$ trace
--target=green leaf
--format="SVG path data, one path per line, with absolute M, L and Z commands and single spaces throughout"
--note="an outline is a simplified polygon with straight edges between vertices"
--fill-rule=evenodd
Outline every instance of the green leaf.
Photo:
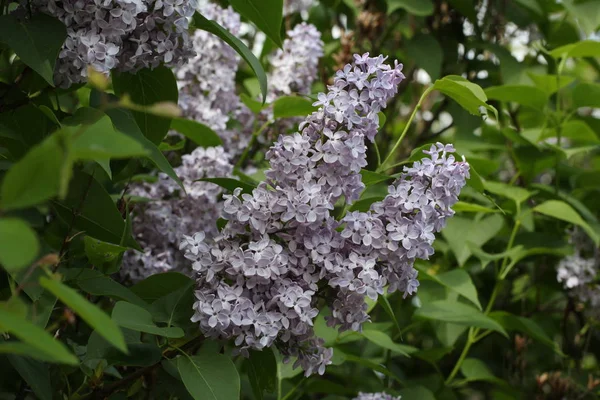
M 468 212 L 481 213 L 479 212 L 486 213 L 495 213 L 500 212 L 500 210 L 491 208 L 478 204 L 459 201 L 451 208 L 457 212 Z
M 523 202 L 533 195 L 534 193 L 525 189 L 515 186 L 510 185 L 500 182 L 486 181 L 484 184 L 486 190 L 494 194 L 511 199 L 516 203 L 519 204 Z
M 95 305 L 91 303 L 73 289 L 56 280 L 40 277 L 40 285 L 49 291 L 53 294 L 78 315 L 89 325 L 114 346 L 123 352 L 127 352 L 127 348 L 121 331 L 105 312 Z
M 201 123 L 191 120 L 180 118 L 174 118 L 171 122 L 171 129 L 175 130 L 190 139 L 199 146 L 206 147 L 212 147 L 222 145 L 222 141 L 216 132 L 209 127 Z
M 112 319 L 119 325 L 125 328 L 133 330 L 171 338 L 180 338 L 184 336 L 184 331 L 178 327 L 171 327 L 163 328 L 159 327 L 153 322 L 151 313 L 143 308 L 127 302 L 121 301 L 118 301 L 115 306 L 112 313 Z
M 419 350 L 412 346 L 404 345 L 395 343 L 388 335 L 383 332 L 375 330 L 365 330 L 360 334 L 365 338 L 375 344 L 385 349 L 387 349 L 400 354 L 407 357 L 412 353 L 417 352 L 415 351 Z
M 499 214 L 493 214 L 485 217 L 479 220 L 474 220 L 456 216 L 448 220 L 446 226 L 442 231 L 442 235 L 446 239 L 460 266 L 463 266 L 470 257 L 472 253 L 468 244 L 470 242 L 480 247 L 496 236 L 504 224 L 504 220 Z
M 503 327 L 494 320 L 484 314 L 476 308 L 461 303 L 444 300 L 424 304 L 421 308 L 416 310 L 414 316 L 418 318 L 430 319 L 436 321 L 443 321 L 471 327 L 475 327 L 492 330 L 498 332 L 507 337 L 509 337 Z
M 274 118 L 304 117 L 311 114 L 319 108 L 312 105 L 313 101 L 299 96 L 283 96 L 273 102 L 273 110 Z
M 205 353 L 199 356 L 182 356 L 177 359 L 177 367 L 183 382 L 188 391 L 195 400 L 231 400 L 240 398 L 240 378 L 235 366 L 227 356 L 221 354 Z
M 430 75 L 432 82 L 440 78 L 443 58 L 443 51 L 439 43 L 432 35 L 422 34 L 417 34 L 407 42 L 405 51 L 409 58 L 414 60 L 417 66 L 425 70 Z
M 201 181 L 210 182 L 216 184 L 232 192 L 237 188 L 241 188 L 243 193 L 250 193 L 257 187 L 254 185 L 231 178 L 202 178 L 197 181 Z
M 559 47 L 551 51 L 550 53 L 554 58 L 575 57 L 596 57 L 600 56 L 600 42 L 593 40 L 586 40 L 578 42 Z
M 425 400 L 435 400 L 436 398 L 431 390 L 425 387 L 421 386 L 414 386 L 416 387 L 411 387 L 398 390 L 398 394 L 402 397 L 400 398 L 410 400 L 412 399 Z
M 549 200 L 533 208 L 533 210 L 544 215 L 577 225 L 584 229 L 593 241 L 598 245 L 600 244 L 600 235 L 586 222 L 580 216 L 570 205 L 563 201 L 555 200 Z
M 178 90 L 176 80 L 171 69 L 162 66 L 152 70 L 148 69 L 143 69 L 134 74 L 113 70 L 112 79 L 114 89 L 117 96 L 122 97 L 127 93 L 135 104 L 146 106 L 161 102 L 171 102 L 176 104 L 178 100 Z M 166 135 L 171 125 L 171 119 L 155 115 L 148 112 L 132 111 L 133 115 L 145 137 L 157 146 Z
M 421 276 L 425 275 L 428 278 L 439 283 L 440 284 L 464 297 L 473 303 L 479 310 L 483 310 L 478 299 L 477 290 L 473 283 L 469 274 L 464 269 L 456 269 L 437 275 L 431 275 L 426 272 L 424 268 L 418 268 Z
M 195 302 L 194 289 L 194 282 L 190 281 L 188 284 L 154 301 L 150 309 L 154 321 L 159 322 L 166 323 L 167 327 L 176 326 L 184 328 L 190 325 L 193 314 L 193 303 Z
M 94 360 L 100 360 L 105 359 L 109 365 L 132 366 L 146 366 L 153 365 L 161 361 L 162 356 L 161 349 L 154 343 L 142 343 L 140 340 L 140 333 L 135 331 L 125 330 L 124 334 L 129 354 L 125 354 L 113 347 L 95 331 L 89 336 L 84 363 Z
M 264 400 L 263 392 L 273 392 L 277 384 L 277 361 L 271 348 L 266 348 L 261 351 L 252 350 L 246 363 L 248 372 L 248 375 L 254 396 L 256 400 Z
M 240 96 L 241 101 L 255 114 L 258 114 L 266 108 L 268 107 L 268 105 L 261 102 L 262 101 L 255 100 L 255 98 L 250 96 L 243 92 Z M 255 78 L 254 80 L 258 85 L 258 82 Z M 257 96 L 261 93 L 258 93 L 256 97 L 259 97 Z
M 121 132 L 140 142 L 149 153 L 148 158 L 157 167 L 171 178 L 185 191 L 183 184 L 176 174 L 169 162 L 155 144 L 153 143 L 144 136 L 130 111 L 123 109 L 112 108 L 106 111 L 116 128 Z
M 486 95 L 491 99 L 506 102 L 514 102 L 526 106 L 534 108 L 538 110 L 542 110 L 548 101 L 548 95 L 542 90 L 534 86 L 516 85 L 503 85 L 501 86 L 496 86 L 490 87 L 485 90 Z
M 15 218 L 0 218 L 0 263 L 8 272 L 14 272 L 31 264 L 36 258 L 39 252 L 39 245 L 37 237 L 34 231 L 22 220 Z
M 70 159 L 57 140 L 57 136 L 53 135 L 34 147 L 22 158 L 9 169 L 4 178 L 0 191 L 2 208 L 6 210 L 33 206 L 53 197 L 59 193 L 63 165 L 65 161 L 70 174 L 71 164 L 65 160 Z
M 79 361 L 75 356 L 70 353 L 66 346 L 43 329 L 24 319 L 0 308 L 0 331 L 7 332 L 20 339 L 24 343 L 20 343 L 37 349 L 35 353 L 28 353 L 28 346 L 21 346 L 17 343 L 6 343 L 10 348 L 4 347 L 0 352 L 13 349 L 15 354 L 27 354 L 34 358 L 47 361 L 51 360 L 56 363 L 60 363 L 72 365 L 78 365 Z
M 544 16 L 545 15 L 544 11 L 540 6 L 537 1 L 538 0 L 516 0 L 517 2 L 526 8 L 532 11 L 538 15 L 540 16 Z
M 457 75 L 450 75 L 436 81 L 432 88 L 439 91 L 454 100 L 467 111 L 474 115 L 480 116 L 484 113 L 483 109 L 488 110 L 493 112 L 497 119 L 498 115 L 496 109 L 487 103 L 487 96 L 481 87 Z
M 69 275 L 69 280 L 73 280 L 78 287 L 85 292 L 97 296 L 106 296 L 118 300 L 124 300 L 142 307 L 147 307 L 147 303 L 140 298 L 129 289 L 96 270 L 84 269 L 74 269 L 76 273 L 73 277 Z
M 283 11 L 283 0 L 229 0 L 230 5 L 243 16 L 250 20 L 274 42 L 278 47 L 282 47 L 281 30 Z
M 363 366 L 372 370 L 380 373 L 396 381 L 401 384 L 405 384 L 395 374 L 388 369 L 381 365 L 368 359 L 362 357 L 358 357 L 352 354 L 344 354 L 346 361 L 355 363 Z M 337 348 L 334 352 L 341 353 Z
M 75 214 L 73 226 L 91 236 L 100 240 L 111 243 L 139 249 L 137 244 L 131 236 L 122 244 L 122 238 L 125 227 L 125 222 L 111 197 L 102 186 L 94 177 L 76 169 L 65 201 L 54 201 L 53 203 L 58 214 L 66 223 L 70 223 Z
M 399 9 L 404 9 L 410 14 L 418 16 L 427 16 L 432 14 L 434 10 L 433 4 L 431 0 L 387 0 L 387 14 L 389 15 Z
M 102 113 L 90 108 L 82 108 L 77 110 L 75 117 L 79 114 L 84 114 L 83 118 L 94 118 L 96 121 L 90 120 L 86 122 L 90 125 L 79 125 L 67 128 L 72 137 L 71 144 L 75 159 L 94 160 L 98 159 L 123 158 L 148 155 L 148 151 L 137 141 L 122 133 L 116 131 L 109 117 Z
M 177 272 L 166 272 L 152 275 L 131 287 L 131 291 L 147 302 L 153 302 L 169 294 L 189 285 L 193 281 L 189 277 Z
M 13 14 L 0 16 L 0 42 L 6 43 L 19 57 L 23 62 L 34 70 L 52 86 L 54 86 L 53 76 L 55 63 L 59 52 L 67 36 L 66 26 L 58 20 L 42 13 L 32 15 L 31 18 L 20 20 Z
M 467 380 L 468 381 L 486 381 L 492 383 L 503 385 L 506 385 L 506 382 L 494 376 L 494 375 L 483 361 L 473 358 L 468 358 L 463 361 L 460 370 Z
M 114 264 L 120 261 L 120 257 L 128 248 L 111 243 L 104 242 L 86 235 L 84 238 L 84 246 L 86 255 L 91 263 L 97 268 L 105 272 L 108 270 L 112 270 Z
M 573 106 L 578 108 L 581 107 L 587 107 L 600 108 L 600 84 L 596 83 L 588 82 L 581 82 L 576 85 L 573 89 L 572 96 Z
M 372 196 L 374 197 L 370 197 L 363 199 L 361 199 L 353 203 L 351 209 L 350 207 L 350 211 L 358 211 L 365 212 L 369 210 L 372 204 L 376 202 L 384 200 L 384 196 Z
M 362 181 L 365 186 L 371 186 L 377 183 L 389 181 L 394 179 L 393 177 L 362 169 L 360 173 L 362 177 Z
M 529 73 L 528 75 L 532 81 L 533 81 L 537 88 L 545 92 L 548 97 L 560 89 L 572 83 L 576 78 L 569 76 L 545 75 L 541 75 Z
M 559 347 L 536 322 L 531 319 L 514 315 L 504 311 L 496 311 L 489 314 L 489 316 L 497 321 L 509 331 L 515 330 L 526 334 L 532 338 L 548 346 L 559 355 L 563 355 Z
M 244 43 L 225 29 L 220 25 L 214 21 L 209 20 L 197 12 L 195 12 L 193 19 L 194 23 L 197 28 L 210 32 L 222 39 L 241 55 L 244 60 L 248 63 L 254 72 L 258 80 L 263 99 L 263 104 L 266 100 L 267 90 L 267 79 L 265 71 L 260 63 Z
M 22 342 L 16 341 L 9 341 L 5 342 L 0 342 L 0 354 L 10 354 L 29 357 L 30 358 L 51 363 L 57 363 L 53 356 L 39 351 L 39 349 L 31 345 Z M 69 364 L 74 365 L 74 360 Z
M 15 355 L 8 355 L 8 359 L 11 364 L 28 385 L 29 385 L 39 400 L 52 400 L 52 395 L 53 391 L 48 366 L 42 362 Z

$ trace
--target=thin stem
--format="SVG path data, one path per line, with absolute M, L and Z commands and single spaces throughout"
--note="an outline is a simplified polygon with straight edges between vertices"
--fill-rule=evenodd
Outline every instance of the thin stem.
M 373 141 L 375 152 L 376 152 L 377 162 L 377 168 L 379 168 L 381 164 L 381 157 L 378 145 L 377 144 L 376 140 Z
M 234 167 L 238 168 L 243 165 L 244 162 L 248 156 L 249 152 L 257 138 L 266 128 L 270 123 L 270 121 L 266 121 L 259 129 L 254 132 L 253 133 L 251 138 L 246 148 L 242 154 L 240 158 Z
M 388 162 L 393 158 L 395 152 L 396 152 L 407 133 L 411 125 L 414 118 L 422 103 L 429 93 L 433 90 L 433 86 L 429 86 L 421 96 L 417 104 L 416 104 L 402 133 L 392 149 L 386 158 L 377 170 L 377 172 L 383 171 Z
M 445 384 L 448 385 L 454 378 L 459 371 L 461 366 L 467 355 L 471 347 L 474 343 L 474 337 L 477 333 L 477 329 L 472 327 L 469 330 L 466 344 L 458 360 L 450 374 L 446 379 Z
M 514 244 L 515 239 L 521 224 L 520 219 L 517 219 L 514 226 L 510 236 L 509 241 L 507 245 L 506 252 L 509 252 L 512 248 Z M 509 271 L 506 267 L 508 262 L 509 256 L 510 255 L 506 254 L 502 262 L 500 270 L 499 279 L 504 280 Z M 516 209 L 519 210 L 520 206 Z

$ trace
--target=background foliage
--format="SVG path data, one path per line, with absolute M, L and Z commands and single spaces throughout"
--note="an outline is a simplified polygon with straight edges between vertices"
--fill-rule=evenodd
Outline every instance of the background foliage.
M 115 279 L 124 251 L 141 250 L 133 235 L 128 183 L 156 169 L 178 180 L 166 155 L 221 143 L 209 127 L 177 116 L 178 90 L 172 71 L 166 67 L 112 75 L 112 79 L 91 72 L 89 82 L 63 90 L 54 86 L 53 69 L 66 33 L 62 23 L 40 12 L 21 21 L 9 13 L 17 4 L 0 0 L 0 306 L 0 397 L 8 399 L 166 398 L 197 399 L 333 399 L 354 397 L 359 392 L 387 392 L 408 399 L 594 399 L 600 392 L 598 310 L 570 295 L 556 279 L 556 264 L 574 251 L 567 230 L 577 227 L 597 246 L 600 241 L 600 156 L 600 44 L 597 40 L 600 1 L 553 0 L 320 0 L 305 13 L 283 16 L 281 0 L 229 0 L 229 4 L 256 28 L 240 39 L 196 12 L 192 28 L 214 33 L 231 45 L 245 60 L 237 75 L 239 89 L 247 95 L 247 104 L 260 111 L 266 92 L 267 53 L 281 45 L 285 30 L 305 18 L 320 29 L 326 48 L 313 94 L 323 90 L 334 72 L 358 53 L 384 54 L 404 62 L 406 81 L 379 121 L 386 121 L 369 152 L 369 165 L 362 174 L 367 189 L 354 209 L 364 209 L 386 194 L 387 185 L 406 163 L 422 158 L 421 150 L 436 141 L 452 143 L 471 165 L 471 179 L 455 209 L 457 213 L 436 241 L 436 256 L 418 265 L 420 285 L 416 296 L 405 299 L 399 294 L 384 296 L 369 308 L 372 321 L 359 333 L 340 333 L 325 326 L 322 309 L 315 330 L 335 351 L 334 362 L 323 376 L 304 377 L 272 351 L 252 352 L 248 359 L 232 355 L 232 344 L 205 339 L 192 321 L 193 280 L 174 272 L 153 276 L 131 286 Z M 310 100 L 296 97 L 275 100 L 274 118 L 302 116 L 311 111 Z M 247 176 L 239 180 L 226 179 L 216 182 L 227 189 L 252 187 L 257 183 Z M 255 142 L 249 157 L 261 167 L 267 145 Z M 179 148 L 165 137 L 171 127 L 186 136 Z M 254 55 L 247 46 L 261 38 L 267 36 L 261 53 Z

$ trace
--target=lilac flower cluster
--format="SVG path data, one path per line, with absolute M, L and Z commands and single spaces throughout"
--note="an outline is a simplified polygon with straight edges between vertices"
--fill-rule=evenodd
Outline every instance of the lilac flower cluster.
M 469 175 L 468 163 L 454 160 L 452 146 L 435 145 L 426 153 L 429 157 L 407 169 L 389 189 L 389 195 L 381 202 L 373 204 L 369 212 L 351 212 L 338 221 L 332 215 L 334 204 L 343 197 L 347 205 L 358 199 L 363 187 L 360 171 L 367 164 L 365 139 L 373 140 L 378 128 L 378 113 L 397 92 L 398 85 L 404 78 L 401 64 L 387 65 L 383 56 L 372 58 L 365 54 L 337 73 L 328 93 L 319 95 L 319 110 L 306 118 L 297 134 L 281 136 L 266 154 L 271 167 L 266 172 L 266 180 L 250 193 L 241 194 L 240 188 L 225 197 L 224 212 L 228 221 L 220 235 L 211 240 L 202 233 L 186 237 L 180 246 L 198 274 L 194 320 L 208 337 L 233 338 L 241 353 L 275 345 L 287 359 L 295 357 L 307 376 L 316 371 L 321 374 L 331 362 L 332 350 L 324 348 L 322 340 L 314 335 L 313 322 L 322 305 L 330 306 L 332 314 L 327 320 L 329 325 L 358 331 L 367 319 L 365 298 L 377 299 L 387 284 L 390 291 L 400 290 L 407 294 L 414 293 L 418 284 L 413 263 L 416 258 L 427 259 L 433 252 L 431 244 L 447 218 L 453 215 L 451 208 Z
M 587 305 L 586 311 L 596 317 L 600 317 L 598 310 L 600 306 L 600 284 L 597 278 L 598 272 L 600 269 L 600 251 L 583 231 L 576 229 L 570 233 L 570 241 L 575 247 L 575 253 L 562 259 L 557 266 L 557 279 L 569 293 L 570 296 Z
M 358 396 L 352 400 L 401 400 L 401 396 L 396 397 L 389 394 L 383 392 L 377 393 L 365 393 L 359 392 Z
M 179 64 L 192 55 L 188 32 L 188 18 L 195 12 L 197 0 L 34 0 L 24 3 L 23 8 L 30 7 L 57 18 L 67 26 L 67 38 L 59 54 L 54 76 L 57 84 L 63 87 L 87 81 L 87 66 L 105 74 L 114 69 L 133 72 L 143 68 L 154 68 L 162 64 L 172 65 Z
M 240 58 L 234 49 L 212 33 L 197 29 L 192 36 L 192 43 L 195 54 L 187 63 L 175 69 L 179 90 L 179 104 L 187 118 L 201 122 L 218 132 L 226 131 L 230 115 L 240 104 L 239 96 L 236 94 L 235 79 Z M 241 24 L 239 15 L 230 7 L 224 9 L 213 3 L 209 3 L 198 8 L 203 16 L 218 23 L 235 36 L 239 35 Z
M 125 254 L 121 270 L 121 277 L 134 283 L 156 273 L 174 270 L 190 275 L 191 271 L 178 247 L 184 233 L 202 230 L 210 238 L 218 233 L 216 222 L 221 215 L 222 203 L 218 201 L 218 196 L 221 192 L 221 188 L 214 184 L 197 180 L 203 178 L 231 176 L 233 168 L 228 155 L 221 146 L 210 148 L 197 148 L 191 154 L 182 156 L 182 165 L 174 170 L 183 182 L 187 193 L 183 193 L 180 188 L 172 179 L 161 173 L 156 183 L 145 183 L 133 185 L 129 194 L 147 199 L 149 201 L 137 203 L 133 221 L 133 234 L 143 249 L 143 253 L 129 251 Z
M 270 102 L 283 95 L 290 95 L 294 93 L 305 94 L 310 94 L 312 85 L 317 75 L 319 59 L 323 56 L 323 43 L 321 40 L 321 33 L 312 25 L 302 23 L 297 25 L 287 33 L 288 37 L 283 44 L 283 48 L 278 50 L 270 60 L 272 67 L 272 71 L 269 75 L 268 83 L 269 85 L 269 95 L 267 99 Z
M 315 1 L 312 0 L 284 0 L 284 4 L 283 15 L 289 15 L 298 12 L 306 11 L 310 9 Z

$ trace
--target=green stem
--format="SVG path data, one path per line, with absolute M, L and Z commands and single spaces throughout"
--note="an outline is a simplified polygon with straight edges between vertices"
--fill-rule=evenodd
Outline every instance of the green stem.
M 516 235 L 520 227 L 521 223 L 520 219 L 517 219 L 514 226 L 510 236 L 509 241 L 507 245 L 506 252 L 508 252 L 512 249 Z M 509 257 L 508 253 L 503 259 L 500 269 L 499 280 L 503 280 L 510 271 L 506 269 Z M 518 211 L 519 209 L 521 207 L 518 207 Z
M 260 128 L 254 132 L 253 133 L 251 138 L 246 148 L 238 161 L 235 166 L 237 168 L 241 167 L 243 163 L 246 159 L 248 155 L 250 150 L 254 144 L 259 134 L 261 134 L 266 128 L 270 123 L 270 121 L 266 121 Z
M 475 343 L 474 338 L 478 331 L 476 328 L 471 327 L 469 330 L 466 344 L 458 360 L 450 374 L 446 379 L 445 384 L 448 385 L 454 378 L 459 371 L 461 366 L 467 355 L 472 345 Z
M 433 91 L 433 86 L 429 86 L 421 96 L 417 104 L 416 104 L 402 133 L 392 149 L 386 158 L 383 162 L 379 167 L 376 172 L 380 172 L 384 171 L 387 164 L 393 157 L 395 152 L 396 152 L 409 129 L 415 116 L 421 105 L 424 100 L 431 91 Z

